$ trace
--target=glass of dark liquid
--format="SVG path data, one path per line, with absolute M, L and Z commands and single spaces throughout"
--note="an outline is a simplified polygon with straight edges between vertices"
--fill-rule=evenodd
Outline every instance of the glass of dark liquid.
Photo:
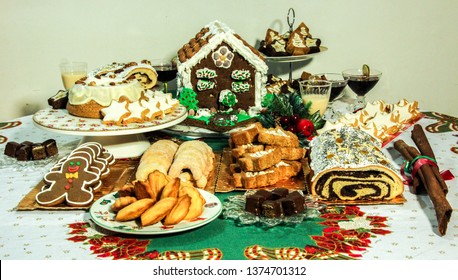
M 164 89 L 164 93 L 168 93 L 168 82 L 169 82 L 176 78 L 177 72 L 177 67 L 176 62 L 171 59 L 155 59 L 151 60 L 153 68 L 156 70 L 158 77 L 157 75 L 157 80 L 163 83 Z
M 348 78 L 344 77 L 342 74 L 338 73 L 318 73 L 320 74 L 316 74 L 313 76 L 318 76 L 319 79 L 324 80 L 331 82 L 331 90 L 329 103 L 331 103 L 336 100 L 342 97 L 344 93 L 343 91 L 344 89 L 347 85 Z
M 364 65 L 361 69 L 351 69 L 345 70 L 341 73 L 344 77 L 348 78 L 348 85 L 357 96 L 357 98 L 353 106 L 353 110 L 356 111 L 362 109 L 366 106 L 366 102 L 365 97 L 368 92 L 377 84 L 381 77 L 382 73 L 381 71 L 373 69 L 369 69 L 368 65 Z

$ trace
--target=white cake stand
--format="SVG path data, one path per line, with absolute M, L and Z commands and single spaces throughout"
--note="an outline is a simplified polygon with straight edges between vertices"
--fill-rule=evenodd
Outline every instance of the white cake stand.
M 83 136 L 79 144 L 90 142 L 97 142 L 101 144 L 116 158 L 128 158 L 141 156 L 146 149 L 151 145 L 143 134 L 144 133 L 163 129 L 180 123 L 186 119 L 187 113 L 186 107 L 179 105 L 174 112 L 168 114 L 162 119 L 151 122 L 139 123 L 132 123 L 125 126 L 107 125 L 103 124 L 100 119 L 95 119 L 83 118 L 70 115 L 67 110 L 50 108 L 41 110 L 34 114 L 33 119 L 35 125 L 42 129 L 58 133 L 72 135 Z

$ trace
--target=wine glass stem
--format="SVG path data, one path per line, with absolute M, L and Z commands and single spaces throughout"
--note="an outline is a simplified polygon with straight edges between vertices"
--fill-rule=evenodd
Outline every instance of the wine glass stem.
M 168 83 L 166 82 L 164 82 L 164 93 L 167 93 L 168 91 Z
M 361 104 L 363 106 L 367 105 L 366 104 L 365 96 L 357 96 L 357 102 Z

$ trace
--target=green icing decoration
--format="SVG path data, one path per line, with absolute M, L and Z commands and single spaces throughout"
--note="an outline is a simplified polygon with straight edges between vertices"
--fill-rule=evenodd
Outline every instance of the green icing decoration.
M 181 104 L 187 108 L 189 110 L 194 109 L 192 110 L 197 110 L 198 108 L 198 104 L 197 95 L 192 89 L 188 88 L 183 88 L 179 95 L 179 99 L 180 103 Z
M 211 81 L 203 79 L 199 79 L 197 83 L 197 90 L 200 91 L 204 91 L 209 89 L 213 89 L 215 85 L 215 83 Z
M 249 90 L 250 86 L 248 83 L 240 82 L 232 82 L 231 87 L 233 92 L 240 93 L 241 93 L 245 92 Z
M 229 91 L 223 97 L 221 104 L 227 107 L 228 107 L 232 108 L 238 101 L 234 93 L 233 93 Z
M 235 80 L 241 81 L 246 80 L 249 78 L 250 78 L 250 74 L 249 70 L 234 70 L 231 74 L 231 78 Z
M 202 69 L 198 69 L 196 72 L 196 77 L 199 79 L 211 79 L 217 77 L 216 72 L 217 71 L 208 68 L 204 68 Z

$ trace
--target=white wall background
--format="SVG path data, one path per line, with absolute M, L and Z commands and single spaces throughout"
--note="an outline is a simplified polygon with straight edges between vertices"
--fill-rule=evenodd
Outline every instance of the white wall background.
M 123 62 L 174 56 L 179 48 L 191 38 L 206 24 L 216 19 L 227 24 L 256 48 L 269 27 L 282 32 L 287 30 L 286 16 L 289 8 L 294 8 L 296 13 L 295 27 L 302 21 L 306 23 L 315 37 L 321 38 L 323 43 L 329 50 L 304 63 L 295 63 L 293 77 L 298 77 L 304 71 L 313 72 L 339 72 L 346 68 L 357 67 L 365 63 L 384 72 L 381 81 L 368 95 L 368 101 L 381 99 L 391 103 L 403 98 L 418 101 L 422 110 L 433 110 L 458 117 L 458 0 L 286 0 L 278 1 L 256 0 L 189 0 L 185 1 L 171 0 L 131 0 L 127 1 L 107 0 L 16 0 L 2 2 L 0 12 L 0 122 L 33 113 L 47 106 L 47 99 L 63 87 L 57 65 L 63 60 L 87 61 L 91 69 L 116 61 Z M 287 78 L 288 65 L 269 64 L 269 72 Z M 354 94 L 347 88 L 347 94 Z

